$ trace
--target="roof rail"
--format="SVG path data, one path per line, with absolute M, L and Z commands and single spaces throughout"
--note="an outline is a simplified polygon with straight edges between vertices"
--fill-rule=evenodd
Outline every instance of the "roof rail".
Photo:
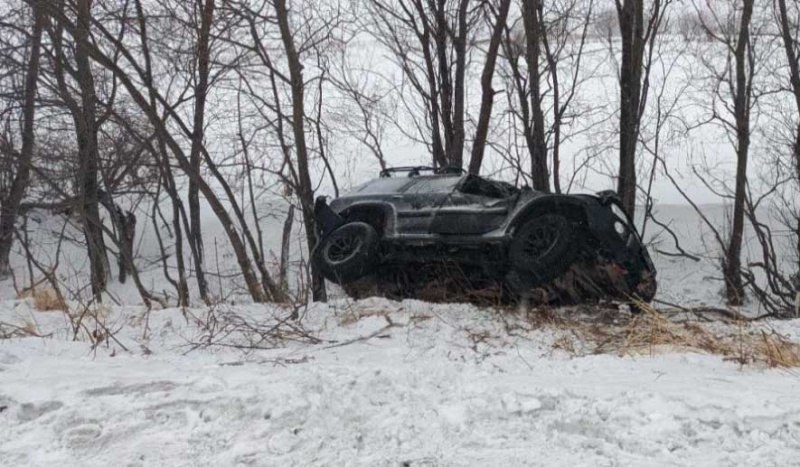
M 430 172 L 437 175 L 449 174 L 456 175 L 462 175 L 466 173 L 466 170 L 456 167 L 446 167 L 436 168 L 428 166 L 401 166 L 397 167 L 386 168 L 380 171 L 380 178 L 387 178 L 398 172 L 408 172 L 408 177 L 412 177 L 419 176 L 423 172 Z

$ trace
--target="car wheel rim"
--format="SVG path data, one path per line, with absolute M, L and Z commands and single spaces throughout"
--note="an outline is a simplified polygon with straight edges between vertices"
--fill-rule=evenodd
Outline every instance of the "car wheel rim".
M 529 232 L 524 241 L 522 250 L 528 259 L 533 260 L 540 258 L 546 254 L 554 247 L 558 240 L 560 231 L 558 223 L 551 219 L 537 225 Z
M 333 239 L 326 249 L 326 256 L 331 263 L 341 263 L 353 257 L 359 250 L 362 244 L 362 240 L 358 237 L 354 236 L 346 236 Z

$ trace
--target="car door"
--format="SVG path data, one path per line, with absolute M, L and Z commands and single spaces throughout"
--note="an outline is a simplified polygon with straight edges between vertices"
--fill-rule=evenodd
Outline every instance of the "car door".
M 421 176 L 413 177 L 413 182 L 403 189 L 403 193 L 397 193 L 397 199 L 393 204 L 397 207 L 398 232 L 408 234 L 430 234 L 432 226 L 438 212 L 451 196 L 463 177 L 434 175 L 436 176 Z
M 515 191 L 512 187 L 472 175 L 467 175 L 442 202 L 438 208 L 430 227 L 432 233 L 447 235 L 482 235 L 500 227 L 506 218 L 515 198 Z

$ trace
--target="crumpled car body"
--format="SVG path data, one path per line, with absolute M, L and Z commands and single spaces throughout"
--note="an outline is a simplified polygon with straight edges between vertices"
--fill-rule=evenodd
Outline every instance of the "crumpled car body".
M 543 302 L 576 302 L 591 299 L 612 299 L 650 302 L 656 293 L 656 271 L 641 238 L 613 192 L 570 195 L 545 193 L 453 170 L 435 170 L 424 166 L 384 170 L 381 175 L 328 202 L 325 198 L 317 198 L 314 211 L 321 237 L 313 256 L 326 278 L 344 286 L 346 291 L 357 290 L 353 285 L 399 297 L 410 296 L 437 280 L 445 280 L 443 270 L 457 276 L 461 286 L 485 287 L 494 283 L 506 298 L 536 297 Z M 359 237 L 355 260 L 346 240 Z

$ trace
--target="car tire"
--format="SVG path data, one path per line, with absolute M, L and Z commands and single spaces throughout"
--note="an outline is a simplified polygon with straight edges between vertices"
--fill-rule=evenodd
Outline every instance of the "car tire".
M 521 225 L 513 234 L 509 247 L 508 256 L 511 267 L 516 271 L 518 276 L 524 280 L 526 287 L 536 287 L 547 283 L 555 279 L 567 271 L 579 254 L 581 246 L 577 244 L 577 231 L 572 222 L 564 216 L 557 214 L 545 214 L 533 218 Z
M 362 222 L 352 222 L 343 225 L 333 231 L 322 240 L 316 250 L 315 257 L 324 277 L 338 284 L 342 284 L 352 282 L 372 272 L 377 261 L 379 237 L 375 229 L 369 224 Z

